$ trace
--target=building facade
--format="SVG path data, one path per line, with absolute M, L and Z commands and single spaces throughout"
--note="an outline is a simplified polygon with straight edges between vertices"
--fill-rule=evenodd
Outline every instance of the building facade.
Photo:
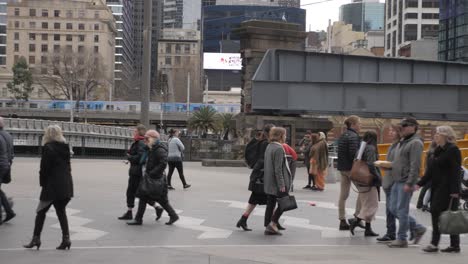
M 7 0 L 0 0 L 0 67 L 5 66 L 6 66 L 6 60 L 7 52 L 6 54 L 7 35 L 6 31 L 7 27 Z
M 352 30 L 353 26 L 350 24 L 346 24 L 343 22 L 339 21 L 333 23 L 333 25 L 328 27 L 328 36 L 325 45 L 326 49 L 327 47 L 328 52 L 340 54 L 346 54 L 357 48 L 362 48 L 367 47 L 367 43 L 364 32 L 358 32 Z
M 203 6 L 214 5 L 247 5 L 268 6 L 272 6 L 293 7 L 300 8 L 300 0 L 203 0 Z
M 163 7 L 163 15 L 162 22 L 163 28 L 178 28 L 194 30 L 200 30 L 201 10 L 202 3 L 201 0 L 164 0 Z
M 8 16 L 7 35 L 7 69 L 11 69 L 16 61 L 21 57 L 25 57 L 32 72 L 37 75 L 49 74 L 48 65 L 51 61 L 50 54 L 69 53 L 81 54 L 86 51 L 97 53 L 102 58 L 103 72 L 102 78 L 104 79 L 100 88 L 105 94 L 103 99 L 107 99 L 112 93 L 114 87 L 115 45 L 116 30 L 114 16 L 102 0 L 77 1 L 43 0 L 39 1 L 29 0 L 8 3 L 7 11 Z M 44 95 L 39 87 L 36 93 Z
M 123 4 L 124 0 L 107 0 L 107 5 L 111 10 L 115 20 L 117 33 L 115 39 L 115 65 L 114 74 L 115 78 L 114 83 L 114 94 L 118 95 L 123 94 L 121 90 L 126 89 L 125 84 L 123 81 L 124 74 L 123 73 L 124 52 L 123 49 L 123 11 L 124 6 Z
M 468 61 L 468 1 L 464 0 L 460 0 L 456 1 L 441 1 L 440 12 L 440 24 L 438 40 L 438 59 L 444 61 Z
M 387 0 L 385 9 L 385 29 L 386 33 L 385 38 L 385 56 L 390 57 L 397 57 L 400 49 L 408 44 L 412 41 L 421 39 L 427 37 L 437 37 L 439 30 L 439 0 Z
M 340 7 L 340 12 L 339 16 L 341 21 L 342 21 L 346 24 L 353 24 L 353 31 L 366 32 L 372 30 L 383 30 L 384 26 L 384 18 L 385 4 L 381 3 L 377 0 L 365 0 L 363 1 L 354 1 L 353 3 L 345 4 Z

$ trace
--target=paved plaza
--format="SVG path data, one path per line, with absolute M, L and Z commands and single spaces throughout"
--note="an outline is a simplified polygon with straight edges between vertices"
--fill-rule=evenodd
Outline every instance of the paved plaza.
M 110 263 L 114 264 L 143 263 L 191 263 L 195 264 L 256 263 L 423 263 L 466 263 L 468 237 L 462 236 L 462 254 L 452 255 L 443 254 L 431 255 L 423 253 L 420 246 L 411 246 L 406 249 L 390 249 L 386 246 L 375 243 L 375 238 L 365 238 L 362 229 L 353 237 L 346 231 L 338 231 L 337 206 L 339 184 L 328 184 L 324 193 L 301 190 L 305 183 L 305 168 L 299 168 L 296 177 L 294 194 L 299 203 L 299 209 L 283 214 L 283 224 L 287 229 L 282 236 L 264 236 L 263 219 L 264 206 L 257 208 L 247 224 L 254 230 L 246 233 L 234 227 L 242 212 L 250 193 L 246 189 L 250 170 L 246 168 L 225 168 L 203 167 L 198 163 L 185 163 L 186 177 L 193 188 L 183 191 L 176 171 L 173 180 L 173 186 L 177 189 L 169 193 L 171 202 L 182 218 L 173 226 L 163 225 L 169 217 L 165 216 L 156 223 L 154 210 L 148 208 L 142 226 L 128 226 L 117 218 L 126 210 L 125 197 L 128 166 L 121 160 L 72 160 L 72 171 L 75 187 L 75 196 L 68 208 L 72 247 L 69 253 L 55 250 L 61 239 L 60 227 L 54 212 L 48 214 L 42 237 L 42 246 L 39 251 L 22 249 L 22 245 L 30 241 L 39 194 L 38 178 L 39 158 L 16 158 L 13 169 L 13 183 L 1 186 L 8 195 L 14 198 L 14 209 L 18 216 L 10 222 L 0 226 L 0 264 L 65 263 Z M 382 234 L 385 230 L 384 203 L 381 204 L 373 230 Z M 425 225 L 430 227 L 430 214 L 415 210 L 413 205 L 413 215 Z M 349 216 L 353 211 L 356 193 L 352 193 L 348 205 Z M 422 244 L 427 244 L 431 236 L 429 231 L 423 239 Z M 443 236 L 441 247 L 447 246 L 448 237 Z

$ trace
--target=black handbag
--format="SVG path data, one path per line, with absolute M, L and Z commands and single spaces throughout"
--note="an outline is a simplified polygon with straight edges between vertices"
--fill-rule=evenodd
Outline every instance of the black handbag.
M 286 196 L 279 198 L 277 198 L 278 206 L 279 210 L 282 212 L 293 210 L 298 208 L 295 196 L 291 195 L 286 195 Z
M 252 192 L 260 194 L 265 194 L 264 186 L 264 182 L 260 179 L 257 179 L 254 183 L 253 185 Z
M 164 191 L 167 186 L 165 179 L 165 177 L 163 176 L 157 179 L 154 179 L 148 176 L 149 175 L 144 175 L 141 180 L 138 188 L 136 194 L 137 197 L 158 197 L 164 194 Z

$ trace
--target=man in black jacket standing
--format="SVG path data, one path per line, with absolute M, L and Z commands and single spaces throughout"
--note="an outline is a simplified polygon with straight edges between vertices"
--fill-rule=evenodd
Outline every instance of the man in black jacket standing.
M 4 122 L 2 117 L 0 117 L 0 224 L 8 221 L 15 217 L 16 215 L 12 209 L 8 200 L 5 194 L 1 189 L 1 185 L 11 172 L 11 165 L 14 157 L 13 146 L 13 141 L 11 135 L 7 132 L 3 130 L 4 126 Z M 2 221 L 2 206 L 5 210 L 6 214 L 6 218 Z
M 348 117 L 345 122 L 347 129 L 338 141 L 338 161 L 337 168 L 341 175 L 339 205 L 339 219 L 340 221 L 339 230 L 349 230 L 349 225 L 346 221 L 346 214 L 345 209 L 346 205 L 346 201 L 349 196 L 351 185 L 350 174 L 355 156 L 359 148 L 360 142 L 361 140 L 358 134 L 361 128 L 361 122 L 359 117 L 354 115 Z M 359 212 L 361 206 L 358 198 L 357 200 L 356 205 L 356 212 Z M 362 228 L 364 226 L 358 225 Z

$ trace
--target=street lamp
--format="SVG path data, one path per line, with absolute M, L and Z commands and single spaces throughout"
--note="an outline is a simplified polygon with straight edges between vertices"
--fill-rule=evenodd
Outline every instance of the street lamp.
M 161 134 L 163 130 L 163 122 L 164 106 L 164 93 L 162 89 L 161 90 L 161 103 L 160 120 L 160 125 L 161 131 L 160 130 Z
M 74 113 L 73 96 L 73 87 L 74 79 L 71 80 L 71 85 L 69 94 L 70 108 L 70 123 L 73 123 L 74 119 Z M 70 71 L 70 78 L 73 74 L 73 71 Z

